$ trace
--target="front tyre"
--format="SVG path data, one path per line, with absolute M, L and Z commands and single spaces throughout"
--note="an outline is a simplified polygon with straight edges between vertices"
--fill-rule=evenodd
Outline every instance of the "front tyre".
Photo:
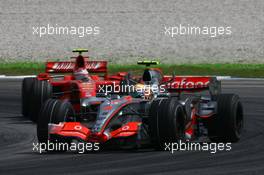
M 185 140 L 185 118 L 183 106 L 177 101 L 177 98 L 171 98 L 167 99 L 159 99 L 154 101 L 151 106 L 150 111 L 150 134 L 152 142 L 153 143 L 155 148 L 160 149 L 164 149 L 165 145 L 165 143 L 179 142 L 181 140 Z
M 48 141 L 51 143 L 67 143 L 71 142 L 69 140 L 65 140 L 61 138 L 55 138 L 50 136 L 48 132 L 48 124 L 51 123 L 55 124 L 59 124 L 60 122 L 73 121 L 75 120 L 75 115 L 74 110 L 72 106 L 69 102 L 57 100 L 55 99 L 48 99 L 44 104 L 41 109 L 40 111 L 38 120 L 37 125 L 37 133 L 38 141 L 41 143 L 48 143 Z M 65 150 L 60 150 L 63 151 L 67 151 Z

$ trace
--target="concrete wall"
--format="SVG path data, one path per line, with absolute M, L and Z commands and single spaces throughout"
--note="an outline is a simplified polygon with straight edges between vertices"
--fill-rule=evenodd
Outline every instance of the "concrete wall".
M 97 59 L 101 58 L 120 63 L 132 62 L 142 57 L 153 58 L 158 58 L 163 62 L 183 63 L 198 62 L 231 62 L 264 63 L 264 0 L 258 0 L 152 0 L 82 0 L 78 1 L 70 0 L 45 0 L 41 1 L 37 0 L 0 0 L 0 60 L 22 60 L 26 59 L 35 60 L 40 60 L 54 58 L 64 58 L 72 55 L 71 50 L 76 47 L 89 48 L 91 56 Z M 232 35 L 225 35 L 214 38 L 206 36 L 189 35 L 179 36 L 172 38 L 164 35 L 164 26 L 177 26 L 180 24 L 184 25 L 203 26 L 232 26 Z M 100 27 L 100 34 L 96 35 L 91 35 L 81 38 L 77 36 L 63 35 L 48 35 L 41 37 L 37 35 L 33 35 L 33 26 L 48 26 L 46 24 L 62 26 L 96 26 Z

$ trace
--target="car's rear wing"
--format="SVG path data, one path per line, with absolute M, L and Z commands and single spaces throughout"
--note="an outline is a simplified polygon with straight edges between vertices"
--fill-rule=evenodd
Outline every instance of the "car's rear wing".
M 216 77 L 204 76 L 177 76 L 173 77 L 169 76 L 165 76 L 163 79 L 163 84 L 164 82 L 165 87 L 168 91 L 175 92 L 187 91 L 188 92 L 194 92 L 206 90 L 210 90 L 209 91 L 212 95 L 217 94 L 221 92 L 221 83 Z
M 61 61 L 59 62 L 47 62 L 46 65 L 46 73 L 68 73 L 73 72 L 75 66 L 75 62 L 73 61 Z M 107 61 L 86 61 L 85 64 L 85 66 L 88 72 L 93 73 L 106 73 L 107 71 Z

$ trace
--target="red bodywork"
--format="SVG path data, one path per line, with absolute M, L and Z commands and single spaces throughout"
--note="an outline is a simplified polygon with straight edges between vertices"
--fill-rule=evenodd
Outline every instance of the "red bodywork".
M 94 75 L 90 76 L 92 81 L 86 82 L 79 80 L 75 80 L 74 75 L 64 75 L 62 79 L 56 80 L 56 76 L 51 76 L 50 73 L 68 73 L 73 72 L 76 67 L 76 63 L 71 61 L 59 62 L 47 62 L 46 67 L 46 72 L 38 75 L 38 80 L 48 80 L 52 85 L 54 89 L 59 88 L 59 92 L 64 93 L 59 98 L 63 100 L 69 100 L 69 99 L 78 101 L 78 103 L 73 104 L 75 111 L 80 112 L 80 99 L 92 97 L 96 96 L 99 86 L 108 85 L 120 84 L 120 82 L 127 74 L 126 72 L 122 72 L 109 76 L 107 73 L 107 61 L 88 61 L 84 57 L 85 62 L 84 67 L 91 73 L 104 73 L 104 76 Z M 76 138 L 88 142 L 105 142 L 112 138 L 125 137 L 136 135 L 142 122 L 129 122 L 120 128 L 110 132 L 105 129 L 109 121 L 108 120 L 100 132 L 93 132 L 80 122 L 63 122 L 59 124 L 49 124 L 49 134 L 59 135 L 59 136 Z M 212 77 L 198 76 L 171 76 L 163 75 L 161 71 L 157 70 L 162 76 L 162 85 L 164 82 L 164 88 L 171 92 L 181 92 L 185 91 L 190 92 L 197 92 L 209 89 L 210 84 L 213 80 Z M 195 109 L 192 112 L 192 118 L 186 127 L 186 134 L 191 138 L 194 133 L 194 128 L 198 117 L 209 117 L 207 116 L 197 116 Z M 111 106 L 104 108 L 104 110 L 110 110 Z M 131 97 L 126 97 L 129 104 L 129 102 Z M 139 80 L 142 77 L 132 77 Z M 115 111 L 119 113 L 119 109 Z M 78 61 L 78 56 L 75 61 Z
M 104 124 L 100 131 L 101 132 L 95 132 L 91 131 L 88 127 L 79 122 L 63 122 L 58 125 L 56 124 L 51 124 L 49 132 L 50 134 L 78 139 L 87 142 L 95 142 L 104 143 L 113 138 L 126 138 L 131 136 L 135 136 L 138 134 L 140 127 L 142 123 L 140 122 L 129 122 L 117 129 L 113 131 L 109 132 L 106 128 L 115 114 L 121 111 L 123 107 L 132 102 L 133 98 L 130 96 L 125 97 L 127 102 L 121 105 L 115 111 L 111 116 Z M 176 77 L 174 82 L 185 82 L 187 83 L 191 81 L 195 84 L 198 82 L 198 87 L 188 86 L 183 86 L 182 88 L 176 87 L 170 90 L 175 91 L 180 91 L 180 92 L 184 91 L 193 92 L 200 91 L 208 89 L 209 85 L 211 81 L 211 77 Z M 208 118 L 215 114 L 213 113 L 207 115 L 199 116 L 195 108 L 193 108 L 191 114 L 191 119 L 186 125 L 185 132 L 186 138 L 190 140 L 195 138 L 195 128 L 197 124 L 197 120 L 200 118 Z M 110 106 L 106 106 L 101 110 L 108 111 L 112 110 L 112 106 L 108 105 Z M 113 103 L 119 103 L 119 99 L 111 101 Z M 169 80 L 173 77 L 165 77 L 165 81 Z M 202 87 L 200 82 L 205 83 Z
M 103 143 L 113 138 L 128 137 L 135 135 L 138 133 L 139 127 L 141 124 L 141 122 L 129 122 L 124 125 L 121 127 L 115 130 L 110 132 L 106 130 L 106 128 L 114 116 L 125 106 L 129 104 L 134 100 L 131 96 L 125 96 L 123 99 L 126 101 L 116 109 L 110 116 L 103 125 L 100 131 L 98 132 L 93 132 L 86 126 L 79 122 L 62 122 L 58 124 L 49 124 L 49 134 L 60 135 L 58 136 L 67 137 L 78 139 L 87 142 L 96 142 Z M 108 111 L 112 110 L 112 106 L 110 104 L 107 106 L 105 106 L 104 111 Z M 111 103 L 117 103 L 122 102 L 118 99 L 111 101 Z
M 115 130 L 111 132 L 102 132 L 94 133 L 84 125 L 79 122 L 63 122 L 59 124 L 49 124 L 50 130 L 49 129 L 49 134 L 53 134 L 65 137 L 69 137 L 81 140 L 87 142 L 96 142 L 103 143 L 113 138 L 128 137 L 135 135 L 138 133 L 139 125 L 140 127 L 141 122 L 130 122 L 120 128 Z
M 128 137 L 132 136 L 137 135 L 138 132 L 141 124 L 141 122 L 130 122 L 115 130 L 110 132 L 106 132 L 105 127 L 99 132 L 94 133 L 84 125 L 82 123 L 78 122 L 63 122 L 59 124 L 49 124 L 50 126 L 49 134 L 59 135 L 60 136 L 73 138 L 87 142 L 96 142 L 103 143 L 113 138 L 117 138 Z M 198 116 L 196 113 L 195 109 L 193 109 L 192 114 L 191 121 L 190 121 L 186 124 L 186 128 L 185 132 L 186 138 L 190 140 L 194 138 L 195 127 L 197 124 L 197 119 L 200 118 L 207 118 L 212 116 L 213 114 L 208 115 L 204 116 Z M 107 126 L 109 122 L 109 121 L 104 125 Z
M 40 73 L 37 77 L 38 80 L 43 81 L 49 81 L 55 91 L 54 94 L 59 94 L 58 98 L 62 100 L 66 100 L 79 101 L 79 99 L 92 97 L 96 96 L 96 94 L 100 86 L 104 86 L 108 85 L 119 84 L 120 82 L 127 73 L 123 72 L 108 76 L 107 71 L 107 61 L 88 61 L 88 57 L 84 57 L 80 55 L 77 57 L 71 57 L 75 59 L 75 61 L 49 62 L 46 63 L 46 73 Z M 74 71 L 78 69 L 78 68 L 82 68 L 86 69 L 89 73 L 89 77 L 90 81 L 75 80 Z M 80 107 L 80 103 L 72 103 L 76 111 L 79 111 Z M 62 75 L 58 74 L 60 73 L 65 73 Z M 64 74 L 68 72 L 70 74 Z

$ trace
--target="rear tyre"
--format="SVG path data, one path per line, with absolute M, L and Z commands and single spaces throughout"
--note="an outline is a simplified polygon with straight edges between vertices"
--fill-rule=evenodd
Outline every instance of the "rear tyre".
M 21 93 L 22 97 L 22 114 L 24 117 L 28 117 L 30 105 L 30 100 L 32 93 L 31 95 L 32 91 L 32 88 L 34 81 L 38 80 L 35 78 L 29 77 L 31 78 L 24 78 L 22 84 L 22 89 Z
M 244 120 L 243 111 L 243 107 L 238 95 L 232 94 L 220 94 L 216 96 L 215 97 L 217 101 L 217 113 L 208 124 L 208 132 L 210 140 L 214 142 L 235 142 L 239 141 L 243 127 L 243 118 Z
M 37 122 L 40 109 L 43 104 L 47 99 L 51 98 L 52 94 L 52 88 L 51 84 L 47 81 L 43 81 L 35 80 L 32 86 L 32 93 L 30 101 L 31 107 L 29 111 L 29 115 L 30 119 L 34 122 Z
M 155 100 L 152 104 L 150 110 L 150 136 L 153 144 L 156 149 L 164 149 L 165 145 L 165 143 L 172 143 L 177 142 L 181 140 L 185 141 L 185 117 L 183 107 L 177 100 L 177 98 L 170 98 L 168 99 L 163 99 Z
M 37 133 L 38 141 L 41 143 L 64 143 L 68 144 L 71 140 L 64 140 L 66 139 L 52 137 L 48 132 L 48 125 L 49 123 L 58 124 L 61 122 L 72 121 L 74 121 L 75 117 L 75 115 L 74 110 L 72 106 L 69 102 L 57 100 L 55 99 L 48 99 L 44 104 L 41 109 L 40 111 L 38 120 L 37 125 Z M 67 149 L 63 150 L 63 149 L 59 151 L 67 151 L 65 150 Z M 57 151 L 59 150 L 55 150 L 53 151 Z

